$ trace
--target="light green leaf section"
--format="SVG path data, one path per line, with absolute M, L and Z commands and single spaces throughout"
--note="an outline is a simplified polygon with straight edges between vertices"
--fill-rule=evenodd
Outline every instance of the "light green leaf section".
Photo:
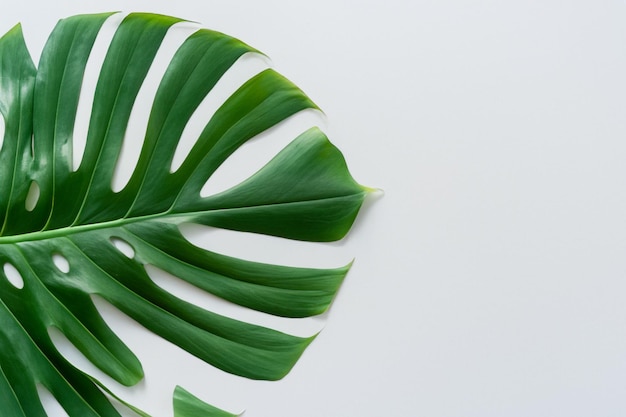
M 217 408 L 202 401 L 178 385 L 174 392 L 173 402 L 174 406 L 174 417 L 237 417 L 241 414 L 233 414 Z
M 206 124 L 186 159 L 174 173 L 169 170 L 184 128 L 200 104 L 224 74 L 243 54 L 257 52 L 246 44 L 218 32 L 201 29 L 187 38 L 170 61 L 152 103 L 140 103 L 152 108 L 144 137 L 125 138 L 130 115 L 139 91 L 166 34 L 180 19 L 141 13 L 127 15 L 114 33 L 98 78 L 82 161 L 76 171 L 72 167 L 74 130 L 85 69 L 99 31 L 110 14 L 73 16 L 58 23 L 44 48 L 38 69 L 33 65 L 18 25 L 0 39 L 0 109 L 6 128 L 0 152 L 0 400 L 3 416 L 45 417 L 36 389 L 38 383 L 51 392 L 70 416 L 119 416 L 100 384 L 78 370 L 58 353 L 47 332 L 52 326 L 59 330 L 97 367 L 123 385 L 134 385 L 144 377 L 140 361 L 109 328 L 92 303 L 91 295 L 100 296 L 150 330 L 223 371 L 253 379 L 277 380 L 289 372 L 314 337 L 298 337 L 219 315 L 181 300 L 154 284 L 144 268 L 148 263 L 229 302 L 273 315 L 299 318 L 326 312 L 350 266 L 322 269 L 280 266 L 242 260 L 198 248 L 184 238 L 177 226 L 185 222 L 301 240 L 324 241 L 342 239 L 352 224 L 367 191 L 352 179 L 340 152 L 317 127 L 302 133 L 260 171 L 227 191 L 203 198 L 199 191 L 218 167 L 246 141 L 298 112 L 317 108 L 303 92 L 274 70 L 263 71 L 239 87 L 214 114 L 206 115 Z M 110 188 L 124 139 L 143 143 L 138 161 L 126 186 L 117 193 Z M 201 402 L 183 390 L 177 389 L 176 416 L 206 415 L 231 416 Z M 4 272 L 6 263 L 18 270 L 24 288 L 13 286 Z M 26 198 L 34 183 L 41 193 L 34 207 L 27 207 Z M 120 240 L 131 246 L 135 256 L 128 257 L 113 244 Z M 67 261 L 70 270 L 56 267 L 55 258 Z

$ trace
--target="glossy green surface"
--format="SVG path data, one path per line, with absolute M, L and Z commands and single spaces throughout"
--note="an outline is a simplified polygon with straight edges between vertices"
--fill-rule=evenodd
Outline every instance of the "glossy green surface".
M 236 417 L 240 415 L 230 413 L 203 402 L 181 387 L 177 386 L 174 393 L 174 417 Z
M 255 50 L 229 36 L 203 29 L 189 37 L 177 51 L 160 83 L 151 111 L 140 157 L 129 183 L 118 193 L 111 190 L 112 179 L 135 98 L 168 29 L 180 20 L 163 16 L 133 13 L 125 18 L 111 42 L 97 83 L 83 158 L 77 170 L 72 170 L 72 144 L 80 91 L 87 60 L 99 30 L 109 14 L 76 16 L 60 21 L 49 38 L 37 69 L 28 54 L 19 25 L 0 39 L 0 108 L 6 127 L 0 155 L 0 266 L 11 264 L 23 279 L 23 289 L 12 285 L 0 268 L 0 402 L 3 416 L 45 417 L 35 386 L 43 384 L 71 416 L 119 416 L 95 382 L 67 362 L 56 350 L 46 330 L 55 326 L 97 367 L 124 385 L 135 385 L 144 375 L 138 359 L 103 321 L 89 296 L 98 295 L 153 332 L 220 369 L 246 378 L 276 380 L 287 374 L 313 338 L 302 338 L 220 316 L 182 301 L 154 284 L 143 266 L 148 263 L 219 297 L 252 309 L 287 317 L 307 317 L 326 311 L 349 267 L 334 269 L 308 269 L 262 264 L 220 255 L 195 247 L 182 236 L 177 225 L 184 222 L 311 241 L 329 241 L 342 238 L 350 227 L 367 191 L 351 178 L 341 154 L 316 127 L 300 135 L 256 175 L 221 194 L 201 198 L 200 190 L 219 165 L 247 140 L 301 110 L 316 107 L 294 84 L 272 70 L 263 71 L 238 89 L 209 120 L 189 155 L 175 172 L 169 172 L 176 146 L 191 115 L 222 75 L 241 55 Z M 127 257 L 112 243 L 118 239 L 132 246 L 135 256 Z M 41 192 L 33 208 L 25 201 L 34 182 Z M 70 269 L 65 272 L 55 265 L 54 256 L 67 260 Z

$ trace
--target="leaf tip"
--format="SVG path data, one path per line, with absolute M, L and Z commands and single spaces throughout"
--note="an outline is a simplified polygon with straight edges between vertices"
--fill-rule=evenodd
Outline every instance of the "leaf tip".
M 175 388 L 173 397 L 174 413 L 174 417 L 192 417 L 200 415 L 208 417 L 240 417 L 245 411 L 245 410 L 237 414 L 230 413 L 207 403 L 201 400 L 180 386 L 178 384 Z
M 22 25 L 21 23 L 17 23 L 5 33 L 0 37 L 0 39 L 2 39 L 9 38 L 13 36 L 17 36 L 21 38 L 23 38 L 23 34 Z
M 371 196 L 377 198 L 383 197 L 385 193 L 383 189 L 374 187 L 370 187 L 362 185 L 360 185 L 360 188 L 365 192 L 367 196 Z

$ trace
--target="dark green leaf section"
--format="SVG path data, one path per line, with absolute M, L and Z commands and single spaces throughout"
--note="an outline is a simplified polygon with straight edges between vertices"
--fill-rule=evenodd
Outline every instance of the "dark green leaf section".
M 179 19 L 159 15 L 131 14 L 125 17 L 113 35 L 97 82 L 82 161 L 75 171 L 72 163 L 76 117 L 86 67 L 94 50 L 95 42 L 109 14 L 73 16 L 58 22 L 45 47 L 37 70 L 32 63 L 18 25 L 0 39 L 0 112 L 7 126 L 0 154 L 0 357 L 0 402 L 3 416 L 44 416 L 37 394 L 37 383 L 49 390 L 71 416 L 119 416 L 108 400 L 108 389 L 76 369 L 58 353 L 47 331 L 56 327 L 93 364 L 125 386 L 137 383 L 144 375 L 138 359 L 109 328 L 96 309 L 91 297 L 98 295 L 147 328 L 221 370 L 248 378 L 274 380 L 285 377 L 314 337 L 302 338 L 215 314 L 180 299 L 154 284 L 145 265 L 162 270 L 207 292 L 244 307 L 279 316 L 301 318 L 326 312 L 350 266 L 331 269 L 300 268 L 264 264 L 225 256 L 196 247 L 183 237 L 177 225 L 188 222 L 302 240 L 327 241 L 340 239 L 348 232 L 367 191 L 351 178 L 342 155 L 316 127 L 302 134 L 255 175 L 223 193 L 201 198 L 201 187 L 228 157 L 250 139 L 300 111 L 317 107 L 298 87 L 273 70 L 265 70 L 238 87 L 214 114 L 206 114 L 204 128 L 181 166 L 172 173 L 172 161 L 185 126 L 227 70 L 245 54 L 258 52 L 236 39 L 208 30 L 199 30 L 187 38 L 170 61 L 151 104 L 135 102 L 164 39 Z M 110 189 L 123 144 L 127 139 L 142 144 L 139 159 L 127 184 L 119 193 Z M 176 399 L 177 416 L 205 415 L 232 416 L 206 405 L 179 388 Z M 128 137 L 127 126 L 134 106 L 150 105 L 150 117 L 143 137 Z M 7 264 L 18 270 L 24 288 L 12 286 L 2 269 Z M 32 186 L 41 191 L 34 207 L 27 206 L 26 199 Z M 114 245 L 120 240 L 133 247 L 134 256 L 127 256 Z M 54 259 L 69 263 L 69 269 L 58 267 Z
M 200 249 L 186 241 L 175 226 L 155 223 L 138 227 L 132 224 L 125 228 L 127 233 L 117 236 L 127 240 L 133 247 L 137 248 L 137 255 L 144 263 L 151 264 L 196 286 L 234 303 L 271 314 L 286 317 L 306 317 L 323 313 L 329 306 L 349 268 L 327 269 L 297 268 L 258 263 L 225 256 Z
M 174 392 L 173 402 L 174 408 L 174 417 L 237 417 L 240 415 L 230 413 L 222 410 L 203 402 L 183 388 L 177 385 Z
M 0 372 L 0 395 L 2 399 L 2 416 L 10 416 L 37 417 L 46 415 L 41 405 L 37 391 L 37 384 L 40 384 L 53 394 L 70 416 L 120 416 L 108 400 L 86 375 L 77 370 L 58 354 L 51 342 L 44 327 L 38 317 L 34 317 L 32 309 L 43 310 L 45 306 L 40 306 L 33 303 L 25 303 L 20 291 L 29 292 L 32 276 L 27 275 L 25 288 L 21 290 L 14 289 L 5 279 L 0 285 L 4 297 L 0 306 Z
M 12 229 L 20 228 L 26 231 L 31 231 L 37 229 L 37 218 L 31 218 L 25 206 L 25 200 L 34 177 L 31 168 L 33 157 L 31 148 L 33 109 L 33 93 L 35 81 L 36 70 L 24 43 L 21 26 L 17 25 L 0 39 L 0 108 L 5 124 L 5 132 L 0 151 L 0 217 L 2 225 L 0 231 L 0 235 L 9 234 Z M 16 219 L 24 219 L 17 223 Z
M 41 190 L 41 195 L 32 217 L 38 219 L 38 229 L 55 227 L 72 215 L 71 207 L 78 204 L 77 193 L 80 189 L 76 181 L 79 176 L 72 172 L 73 134 L 81 87 L 88 58 L 99 31 L 109 14 L 101 14 L 76 16 L 60 20 L 50 36 L 42 53 L 38 70 L 35 91 L 34 111 L 37 116 L 33 121 L 36 141 L 33 169 L 36 173 L 36 178 Z M 13 222 L 16 226 L 22 222 Z M 26 230 L 18 230 L 22 233 Z
M 119 154 L 132 108 L 137 94 L 160 46 L 169 28 L 181 20 L 169 17 L 131 13 L 120 25 L 114 36 L 105 58 L 96 89 L 83 159 L 77 171 L 62 170 L 55 177 L 57 186 L 52 199 L 55 204 L 45 229 L 51 229 L 89 222 L 88 218 L 95 211 L 102 212 L 108 210 L 110 199 L 112 194 L 111 185 L 116 162 Z M 73 38 L 78 43 L 88 45 L 81 48 L 77 46 L 70 50 L 83 53 L 78 57 L 73 55 L 71 66 L 79 66 L 82 72 L 95 37 L 83 38 L 80 34 Z M 72 125 L 75 112 L 62 111 L 63 103 L 46 101 L 46 105 L 54 104 L 49 112 L 60 113 L 59 120 Z M 42 120 L 40 130 L 55 138 L 63 136 L 59 131 L 62 123 Z M 50 63 L 47 78 L 58 77 L 65 79 L 66 66 L 61 62 L 55 61 Z M 58 94 L 71 87 L 77 97 L 82 78 L 76 77 L 67 80 L 71 86 L 58 85 Z M 57 27 L 56 37 L 64 37 L 69 27 Z M 120 216 L 124 214 L 123 207 L 112 206 Z M 90 201 L 100 202 L 95 210 Z M 35 136 L 39 138 L 38 129 Z M 82 20 L 82 16 L 74 19 Z
M 175 174 L 174 179 L 185 178 L 181 183 L 182 189 L 172 208 L 174 212 L 196 211 L 205 209 L 202 201 L 198 199 L 198 195 L 205 182 L 218 167 L 237 149 L 246 141 L 299 111 L 317 107 L 301 90 L 275 71 L 269 69 L 253 77 L 234 93 L 218 110 L 206 126 L 186 160 Z
M 9 262 L 19 270 L 25 283 L 21 296 L 21 301 L 27 301 L 30 305 L 29 311 L 33 318 L 25 317 L 32 321 L 37 320 L 37 325 L 43 329 L 53 326 L 58 328 L 90 361 L 124 385 L 133 385 L 141 379 L 143 374 L 140 364 L 137 359 L 104 323 L 88 295 L 95 292 L 92 281 L 82 279 L 72 273 L 63 273 L 53 263 L 53 254 L 69 252 L 63 243 L 51 239 L 36 243 L 26 243 L 6 248 L 5 253 L 10 256 L 4 262 Z M 20 307 L 16 302 L 15 307 Z
M 4 273 L 0 268 L 0 360 L 0 393 L 1 415 L 11 417 L 33 417 L 46 416 L 37 392 L 37 384 L 41 384 L 53 394 L 71 416 L 119 416 L 105 396 L 80 372 L 67 363 L 55 350 L 48 336 L 46 326 L 50 323 L 46 304 L 40 304 L 31 289 L 32 273 L 30 266 L 15 246 L 2 245 L 0 252 L 0 267 L 9 262 L 20 270 L 25 284 L 23 289 L 18 289 L 10 284 Z M 3 234 L 14 227 L 23 230 L 33 230 L 37 225 L 36 213 L 28 213 L 23 204 L 31 184 L 37 174 L 32 170 L 33 156 L 31 149 L 33 106 L 33 91 L 35 83 L 35 69 L 25 46 L 20 26 L 17 26 L 0 39 L 0 109 L 5 122 L 5 135 L 0 154 L 0 211 L 3 221 Z M 72 323 L 72 316 L 66 316 L 64 321 Z
M 174 176 L 170 175 L 170 169 L 178 141 L 187 123 L 196 109 L 222 76 L 243 54 L 257 52 L 247 45 L 237 40 L 209 30 L 199 30 L 187 39 L 175 55 L 164 76 L 155 98 L 146 135 L 146 142 L 133 176 L 120 196 L 132 201 L 132 206 L 127 209 L 136 215 L 169 210 L 187 178 L 183 175 Z M 192 155 L 196 154 L 198 150 L 193 150 Z
M 313 128 L 298 137 L 260 171 L 248 180 L 230 190 L 202 201 L 204 212 L 197 216 L 197 220 L 208 225 L 243 231 L 255 232 L 295 239 L 315 241 L 331 241 L 340 239 L 346 234 L 353 222 L 368 190 L 356 183 L 349 174 L 344 158 L 319 129 Z
M 62 239 L 69 243 L 66 252 L 73 259 L 79 260 L 76 273 L 82 276 L 89 276 L 94 291 L 146 327 L 204 360 L 228 372 L 256 379 L 280 379 L 288 372 L 312 339 L 295 337 L 269 329 L 233 320 L 202 309 L 178 299 L 156 286 L 150 279 L 141 263 L 122 256 L 109 240 L 107 234 L 112 232 L 116 236 L 126 237 L 123 229 L 115 229 L 96 234 L 92 232 L 78 234 Z

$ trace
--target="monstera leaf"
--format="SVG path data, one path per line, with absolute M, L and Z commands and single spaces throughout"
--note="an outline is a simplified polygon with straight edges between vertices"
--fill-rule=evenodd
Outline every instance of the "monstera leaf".
M 202 187 L 221 164 L 246 141 L 300 111 L 317 108 L 303 92 L 272 69 L 260 72 L 237 89 L 213 114 L 207 114 L 204 128 L 179 168 L 173 169 L 173 158 L 183 131 L 196 109 L 226 71 L 244 54 L 256 51 L 233 37 L 207 30 L 197 30 L 184 41 L 170 61 L 151 103 L 138 103 L 151 109 L 144 137 L 126 137 L 129 118 L 140 89 L 165 36 L 178 19 L 158 15 L 132 14 L 125 17 L 112 36 L 98 77 L 85 139 L 74 136 L 85 69 L 102 25 L 111 14 L 74 16 L 60 21 L 45 46 L 37 69 L 29 56 L 19 25 L 0 38 L 0 111 L 5 122 L 0 154 L 0 363 L 0 400 L 2 416 L 46 416 L 37 391 L 38 384 L 48 389 L 70 416 L 119 416 L 108 389 L 63 358 L 50 338 L 49 328 L 56 328 L 94 365 L 127 387 L 144 378 L 140 361 L 109 328 L 91 300 L 97 294 L 143 326 L 221 370 L 252 379 L 276 380 L 286 375 L 312 340 L 221 316 L 178 299 L 155 284 L 146 271 L 149 264 L 232 303 L 280 317 L 308 317 L 326 311 L 349 267 L 316 269 L 263 264 L 229 257 L 194 246 L 180 233 L 179 224 L 190 223 L 309 241 L 329 241 L 342 238 L 350 227 L 367 191 L 352 179 L 341 154 L 316 127 L 302 133 L 256 174 L 230 189 L 214 195 L 201 196 Z M 125 187 L 114 192 L 112 183 L 124 141 L 140 142 L 139 158 Z M 226 415 L 177 388 L 176 415 Z M 74 166 L 73 144 L 80 138 L 86 143 L 80 163 Z

